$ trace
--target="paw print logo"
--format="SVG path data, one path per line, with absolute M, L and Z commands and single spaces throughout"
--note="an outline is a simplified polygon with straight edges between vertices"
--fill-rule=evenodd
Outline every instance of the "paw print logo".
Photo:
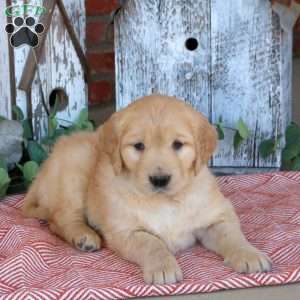
M 14 19 L 13 23 L 10 23 L 6 25 L 5 29 L 8 34 L 11 34 L 10 41 L 11 46 L 14 47 L 18 47 L 24 44 L 26 44 L 32 47 L 34 47 L 38 46 L 39 42 L 39 38 L 38 34 L 42 34 L 45 30 L 44 25 L 40 23 L 36 23 L 35 19 L 32 17 L 28 17 L 25 19 L 21 17 L 18 17 Z

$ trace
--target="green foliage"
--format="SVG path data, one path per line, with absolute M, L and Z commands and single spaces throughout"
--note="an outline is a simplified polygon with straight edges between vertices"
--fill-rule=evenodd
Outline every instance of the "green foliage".
M 0 168 L 0 198 L 5 196 L 10 182 L 11 182 L 11 180 L 6 169 L 2 168 Z
M 24 116 L 23 112 L 19 106 L 15 105 L 12 108 L 13 113 L 16 120 L 19 121 L 23 121 L 25 117 Z
M 246 140 L 250 135 L 250 131 L 244 121 L 240 118 L 238 121 L 237 125 L 237 129 L 238 133 L 243 140 Z
M 238 131 L 237 130 L 234 136 L 234 142 L 233 140 L 234 149 L 237 150 L 239 148 L 243 141 L 243 139 L 240 135 Z
M 78 130 L 83 130 L 92 131 L 94 130 L 94 126 L 92 122 L 88 119 L 88 110 L 89 109 L 85 108 L 80 113 L 78 118 L 75 123 L 75 129 Z
M 0 115 L 0 122 L 6 120 L 6 118 Z
M 234 149 L 237 150 L 245 139 L 246 140 L 250 135 L 250 131 L 244 121 L 240 118 L 237 123 L 236 127 L 236 131 L 234 137 L 233 146 L 234 144 Z
M 39 167 L 39 165 L 34 161 L 27 161 L 23 166 L 19 164 L 18 163 L 18 167 L 21 171 L 23 175 L 23 177 L 26 183 L 29 184 L 35 179 L 38 173 Z
M 28 140 L 33 138 L 32 128 L 31 127 L 31 123 L 29 119 L 25 119 L 22 109 L 19 106 L 15 105 L 12 108 L 12 109 L 15 119 L 21 123 L 23 128 L 23 135 L 24 139 Z
M 55 116 L 50 116 L 48 119 L 48 137 L 53 137 L 58 126 L 58 122 Z
M 218 139 L 220 140 L 224 140 L 225 136 L 222 122 L 222 118 L 220 115 L 218 123 L 216 124 L 216 128 L 218 135 Z
M 271 155 L 275 153 L 278 145 L 278 141 L 274 138 L 270 138 L 272 139 L 263 140 L 259 146 L 259 153 L 263 159 L 265 159 L 269 157 Z
M 7 164 L 5 160 L 5 159 L 0 156 L 0 168 L 7 170 Z
M 285 136 L 287 145 L 300 143 L 300 128 L 296 123 L 292 122 L 286 129 Z
M 57 114 L 59 103 L 57 99 L 48 118 L 48 129 L 47 136 L 42 139 L 41 142 L 34 141 L 31 120 L 29 119 L 25 119 L 24 115 L 20 107 L 16 106 L 12 108 L 15 119 L 22 124 L 24 133 L 23 135 L 24 139 L 24 154 L 22 160 L 22 164 L 17 164 L 15 169 L 11 171 L 17 174 L 19 171 L 16 172 L 17 168 L 21 171 L 23 180 L 20 184 L 27 186 L 32 182 L 37 175 L 39 170 L 39 166 L 47 159 L 48 155 L 58 138 L 64 135 L 69 135 L 80 130 L 93 131 L 95 126 L 94 126 L 93 122 L 88 119 L 88 109 L 83 109 L 75 122 L 66 127 L 61 125 L 59 121 L 67 122 L 67 121 L 58 119 Z M 9 186 L 11 191 L 15 188 L 9 185 L 13 184 L 7 173 L 7 166 L 5 160 L 0 158 L 0 194 L 5 195 Z M 5 119 L 4 117 L 0 117 L 0 121 Z
M 33 132 L 32 134 L 31 124 L 29 119 L 26 119 L 22 121 L 23 131 L 23 135 L 24 139 L 28 140 L 33 138 Z
M 295 158 L 292 162 L 291 167 L 290 165 L 291 170 L 296 171 L 300 171 L 300 156 L 299 156 Z
M 286 129 L 285 136 L 286 144 L 283 150 L 282 151 L 282 169 L 285 170 L 289 170 L 300 171 L 300 127 L 295 123 L 291 123 Z
M 40 144 L 35 141 L 29 141 L 27 146 L 27 150 L 30 158 L 33 162 L 34 161 L 40 165 L 41 163 L 47 159 L 48 155 L 48 154 Z

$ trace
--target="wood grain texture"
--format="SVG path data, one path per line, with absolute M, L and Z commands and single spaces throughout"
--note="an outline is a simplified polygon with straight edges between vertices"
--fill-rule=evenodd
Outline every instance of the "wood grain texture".
M 27 56 L 26 61 L 24 65 L 18 87 L 19 89 L 24 91 L 27 93 L 30 91 L 37 67 L 37 63 L 35 63 L 40 61 L 40 56 L 43 49 L 45 40 L 47 36 L 49 25 L 52 21 L 52 17 L 55 5 L 56 5 L 56 1 L 53 0 L 49 1 L 43 1 L 43 5 L 46 9 L 47 13 L 40 16 L 38 20 L 36 17 L 36 22 L 43 24 L 45 29 L 42 35 L 39 36 L 39 42 L 38 46 L 30 50 Z
M 84 72 L 71 40 L 64 25 L 62 17 L 57 6 L 54 11 L 52 21 L 46 39 L 45 44 L 43 49 L 39 66 L 39 72 L 46 100 L 49 101 L 49 97 L 53 89 L 60 88 L 64 90 L 68 97 L 68 105 L 66 109 L 57 113 L 57 118 L 61 119 L 66 121 L 59 121 L 61 124 L 69 126 L 78 116 L 80 111 L 87 106 L 87 88 L 84 79 Z M 33 83 L 31 93 L 31 99 L 34 121 L 34 130 L 37 134 L 38 139 L 44 134 L 47 127 L 47 120 L 45 111 L 42 106 L 39 85 L 38 74 L 36 74 Z M 68 0 L 64 2 L 70 16 L 70 20 L 74 27 L 80 41 L 83 45 L 85 38 L 85 11 L 84 0 Z M 78 25 L 79 19 L 82 23 Z M 72 9 L 76 12 L 71 13 Z
M 225 140 L 220 142 L 218 151 L 213 159 L 213 167 L 279 167 L 281 162 L 279 149 L 271 158 L 264 160 L 259 157 L 258 149 L 260 142 L 264 139 L 282 135 L 287 124 L 291 119 L 291 89 L 290 85 L 291 63 L 291 34 L 282 33 L 278 16 L 272 10 L 270 2 L 265 0 L 211 0 L 183 1 L 160 0 L 142 1 L 130 0 L 116 17 L 115 34 L 117 75 L 117 109 L 122 108 L 138 97 L 154 92 L 158 92 L 183 98 L 208 117 L 215 124 L 221 115 L 225 127 L 235 128 L 237 121 L 241 117 L 251 129 L 251 136 L 237 152 L 233 148 L 233 130 L 225 130 Z M 196 51 L 188 51 L 184 44 L 188 37 L 198 38 L 200 46 Z
M 209 56 L 209 5 L 207 1 L 156 0 L 142 1 L 132 0 L 127 2 L 116 18 L 115 35 L 117 87 L 117 110 L 127 105 L 134 99 L 154 93 L 173 95 L 185 99 L 207 115 L 209 114 L 209 71 L 210 67 Z M 195 51 L 190 51 L 185 48 L 186 39 L 193 37 L 199 41 L 199 48 Z
M 22 72 L 25 65 L 30 48 L 27 46 L 21 46 L 17 48 L 13 48 L 14 55 L 14 59 L 15 81 L 17 87 L 18 87 L 22 76 Z M 23 91 L 17 88 L 16 91 L 16 103 L 22 110 L 25 116 L 28 116 L 28 110 L 30 110 L 30 106 L 28 102 L 29 100 L 27 94 Z M 25 3 L 25 1 L 23 0 L 12 0 L 12 5 L 21 5 Z M 34 5 L 41 5 L 42 1 L 36 0 L 34 0 L 30 2 Z
M 230 0 L 226 1 L 212 0 L 212 75 L 212 121 L 216 122 L 221 115 L 225 125 L 231 128 L 235 128 L 238 119 L 242 118 L 251 130 L 251 137 L 236 152 L 232 146 L 234 131 L 226 130 L 224 140 L 219 143 L 219 150 L 214 158 L 214 166 L 279 167 L 280 163 L 280 150 L 268 160 L 260 159 L 258 149 L 260 142 L 264 139 L 283 134 L 285 126 L 284 116 L 287 112 L 287 107 L 282 106 L 283 101 L 280 88 L 282 80 L 286 80 L 281 72 L 281 32 L 278 17 L 273 14 L 270 3 L 264 0 L 250 1 L 240 1 Z
M 0 1 L 0 11 L 1 15 L 0 20 L 0 43 L 1 47 L 0 56 L 0 109 L 0 115 L 7 118 L 11 118 L 11 98 L 10 73 L 10 68 L 9 47 L 10 47 L 7 33 L 4 29 L 7 23 L 7 19 L 4 14 L 4 12 L 6 5 L 6 1 Z

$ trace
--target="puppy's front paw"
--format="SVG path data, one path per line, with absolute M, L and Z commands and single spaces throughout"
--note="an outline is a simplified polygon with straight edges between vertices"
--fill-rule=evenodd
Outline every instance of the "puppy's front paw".
M 236 271 L 242 273 L 247 273 L 266 272 L 270 271 L 272 267 L 272 263 L 268 256 L 264 254 L 255 248 L 251 246 L 243 248 L 240 248 L 234 251 L 227 257 L 224 260 L 225 265 L 232 267 Z
M 181 270 L 177 262 L 175 257 L 169 254 L 163 257 L 158 258 L 148 262 L 144 269 L 144 279 L 146 284 L 170 284 L 178 282 L 183 280 L 183 275 Z
M 92 230 L 84 230 L 86 231 L 80 233 L 73 237 L 72 241 L 74 246 L 78 249 L 82 251 L 89 252 L 93 252 L 100 249 L 101 245 L 101 240 L 98 234 Z

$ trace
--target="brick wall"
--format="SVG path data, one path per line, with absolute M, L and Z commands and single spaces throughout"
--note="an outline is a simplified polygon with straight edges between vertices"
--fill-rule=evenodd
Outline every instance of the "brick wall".
M 296 56 L 300 56 L 300 19 L 299 19 L 295 27 L 294 34 L 294 53 Z
M 111 14 L 119 5 L 122 0 L 86 0 L 87 24 L 87 57 L 91 71 L 92 77 L 92 81 L 89 85 L 89 100 L 91 105 L 106 102 L 113 101 L 115 95 L 114 74 L 114 64 L 113 25 L 111 24 Z M 300 56 L 300 19 L 295 29 L 294 53 Z M 280 2 L 290 1 L 288 0 L 280 0 Z
M 111 101 L 114 99 L 114 63 L 113 26 L 111 23 L 111 14 L 118 6 L 118 0 L 86 0 L 87 26 L 87 58 L 91 72 L 92 77 L 92 81 L 89 85 L 89 100 L 91 105 Z

